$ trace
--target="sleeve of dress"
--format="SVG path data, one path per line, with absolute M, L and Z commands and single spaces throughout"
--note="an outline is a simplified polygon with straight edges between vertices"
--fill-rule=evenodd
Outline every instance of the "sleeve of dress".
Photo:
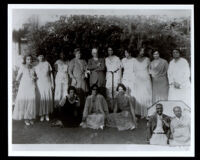
M 119 57 L 117 57 L 116 64 L 116 69 L 120 69 L 121 67 L 121 61 Z
M 56 72 L 57 70 L 58 72 L 58 61 L 60 60 L 57 60 L 54 64 L 54 66 L 53 66 Z
M 148 72 L 150 75 L 150 70 L 149 70 L 151 63 L 149 58 L 147 56 L 147 66 Z
M 169 66 L 167 61 L 165 59 L 165 75 L 167 73 L 168 69 Z
M 90 106 L 88 105 L 90 105 L 89 101 L 89 97 L 87 97 L 84 108 L 83 113 L 83 118 L 86 118 L 88 114 L 88 110 Z
M 168 71 L 167 72 L 169 84 L 173 83 L 174 81 L 173 80 L 172 67 L 172 60 L 169 64 Z
M 88 66 L 87 62 L 84 60 L 83 59 L 84 70 L 87 70 Z
M 106 101 L 104 97 L 102 95 L 102 101 L 103 109 L 105 114 L 109 114 L 108 106 Z
M 72 59 L 69 63 L 69 74 L 71 78 L 75 77 L 73 75 L 74 64 L 74 60 Z
M 63 97 L 59 103 L 59 106 L 63 107 L 66 102 L 66 97 L 67 96 Z
M 174 126 L 173 119 L 170 124 L 170 132 L 172 137 L 171 138 L 173 137 L 174 130 Z
M 48 66 L 50 72 L 52 72 L 52 68 L 49 62 L 47 62 Z
M 25 67 L 21 66 L 20 67 L 17 74 L 16 81 L 19 81 L 23 73 L 23 68 Z
M 54 80 L 53 76 L 52 69 L 51 65 L 47 62 L 48 66 L 48 69 L 51 82 L 52 87 L 54 88 Z
M 150 139 L 152 135 L 152 131 L 151 129 L 152 127 L 152 120 L 153 118 L 151 116 L 147 122 L 147 140 L 151 140 Z
M 180 78 L 180 85 L 183 86 L 187 85 L 188 81 L 190 77 L 190 68 L 188 63 L 187 60 L 183 59 L 183 63 L 181 64 L 183 64 L 181 68 L 182 72 L 182 76 Z

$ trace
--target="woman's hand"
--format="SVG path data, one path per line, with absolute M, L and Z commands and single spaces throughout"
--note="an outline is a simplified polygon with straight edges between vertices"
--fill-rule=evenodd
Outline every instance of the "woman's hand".
M 174 82 L 174 87 L 178 89 L 180 89 L 180 84 L 176 82 Z
M 75 85 L 77 84 L 77 82 L 75 78 L 72 79 L 72 84 Z

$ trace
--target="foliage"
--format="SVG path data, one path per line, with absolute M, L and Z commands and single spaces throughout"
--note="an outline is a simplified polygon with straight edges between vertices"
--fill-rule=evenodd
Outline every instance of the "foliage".
M 170 60 L 171 50 L 175 48 L 181 48 L 189 61 L 190 61 L 190 36 L 189 19 L 185 18 L 176 19 L 172 19 L 162 16 L 126 16 L 122 17 L 110 16 L 90 16 L 82 15 L 80 16 L 75 15 L 71 16 L 60 16 L 60 19 L 54 22 L 49 22 L 42 26 L 36 26 L 32 24 L 29 25 L 28 31 L 25 36 L 28 40 L 29 52 L 36 55 L 41 52 L 46 53 L 48 59 L 52 64 L 58 58 L 58 54 L 63 50 L 69 60 L 73 57 L 73 49 L 79 46 L 82 50 L 84 60 L 90 58 L 91 48 L 97 45 L 101 57 L 106 57 L 106 49 L 109 45 L 113 47 L 115 52 L 119 57 L 123 57 L 123 48 L 131 47 L 133 56 L 135 55 L 135 50 L 142 46 L 148 48 L 154 48 L 159 49 L 161 55 L 169 61 Z M 13 35 L 16 34 L 14 30 Z

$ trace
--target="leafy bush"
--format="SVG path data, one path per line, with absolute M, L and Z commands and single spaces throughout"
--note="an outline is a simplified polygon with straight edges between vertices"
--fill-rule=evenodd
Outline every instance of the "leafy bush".
M 121 58 L 123 55 L 123 49 L 128 47 L 132 48 L 132 53 L 135 57 L 135 52 L 139 47 L 143 46 L 150 50 L 153 48 L 159 49 L 161 56 L 165 58 L 169 61 L 171 56 L 171 50 L 175 48 L 181 48 L 185 56 L 190 63 L 190 22 L 188 18 L 172 19 L 162 16 L 126 16 L 122 17 L 108 16 L 88 16 L 84 15 L 80 16 L 75 15 L 67 17 L 65 16 L 60 16 L 60 19 L 54 22 L 48 22 L 43 26 L 39 26 L 29 23 L 28 32 L 24 33 L 28 41 L 29 48 L 28 51 L 32 54 L 36 55 L 39 53 L 43 52 L 47 54 L 47 59 L 52 65 L 58 57 L 59 52 L 63 50 L 69 60 L 73 57 L 72 51 L 75 47 L 79 47 L 82 49 L 83 57 L 86 60 L 91 57 L 91 48 L 95 46 L 99 47 L 100 57 L 106 57 L 106 50 L 108 46 L 112 46 L 116 55 L 117 55 Z

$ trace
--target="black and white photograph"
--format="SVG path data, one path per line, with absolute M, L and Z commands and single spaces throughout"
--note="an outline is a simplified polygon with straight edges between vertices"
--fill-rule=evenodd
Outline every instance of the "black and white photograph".
M 194 5 L 95 5 L 39 4 L 8 4 L 8 11 L 8 126 L 8 151 L 10 156 L 110 156 L 114 157 L 119 156 L 131 157 L 136 156 L 180 156 L 185 157 L 194 156 L 194 144 L 195 140 L 194 133 L 194 46 Z

